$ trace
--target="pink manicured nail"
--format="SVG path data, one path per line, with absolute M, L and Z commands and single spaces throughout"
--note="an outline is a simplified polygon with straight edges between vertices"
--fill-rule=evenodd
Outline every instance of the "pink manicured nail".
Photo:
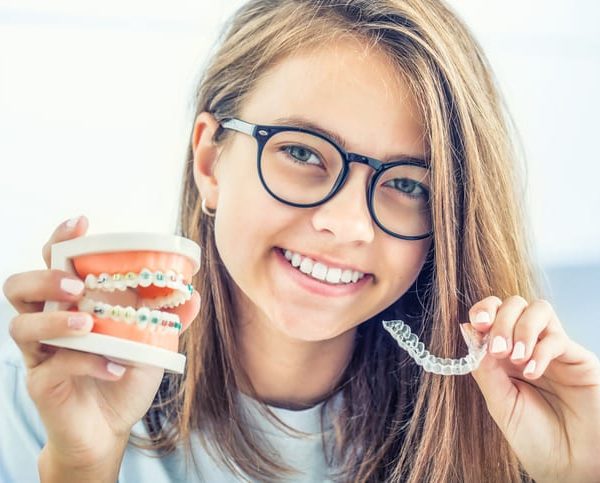
M 119 365 L 112 362 L 108 362 L 106 366 L 107 371 L 113 375 L 120 377 L 123 375 L 126 369 L 124 366 Z
M 73 229 L 78 223 L 81 217 L 82 216 L 80 216 L 72 218 L 65 222 L 65 225 L 67 229 Z
M 525 356 L 525 346 L 523 342 L 519 341 L 514 345 L 513 353 L 512 351 L 511 359 L 514 360 L 523 359 Z
M 62 290 L 72 295 L 79 295 L 83 291 L 85 287 L 84 283 L 80 280 L 65 278 L 63 278 L 60 283 L 60 286 Z
M 68 321 L 68 328 L 78 330 L 86 329 L 90 329 L 93 323 L 92 317 L 88 314 L 77 314 L 75 315 L 69 316 Z
M 491 320 L 490 314 L 486 311 L 482 311 L 477 313 L 473 321 L 474 323 L 479 324 L 489 323 Z
M 535 371 L 536 365 L 536 361 L 531 359 L 525 368 L 523 373 L 526 374 L 531 374 Z
M 507 343 L 506 339 L 500 336 L 496 336 L 493 340 L 491 350 L 492 353 L 499 353 L 505 351 L 507 348 Z

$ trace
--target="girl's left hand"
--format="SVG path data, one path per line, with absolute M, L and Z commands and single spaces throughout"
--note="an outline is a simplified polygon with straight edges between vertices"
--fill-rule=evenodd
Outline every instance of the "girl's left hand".
M 488 410 L 528 474 L 538 482 L 600 482 L 600 453 L 598 449 L 600 438 L 600 361 L 593 353 L 571 340 L 565 332 L 552 306 L 546 300 L 537 300 L 529 303 L 520 296 L 513 296 L 503 301 L 492 295 L 475 304 L 469 312 L 471 324 L 479 333 L 489 333 L 488 351 L 477 370 L 472 373 L 485 398 Z

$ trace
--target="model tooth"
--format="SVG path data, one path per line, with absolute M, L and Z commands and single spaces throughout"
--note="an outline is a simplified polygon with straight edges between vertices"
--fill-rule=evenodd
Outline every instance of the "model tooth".
M 137 287 L 139 282 L 137 274 L 134 272 L 128 272 L 125 276 L 125 283 L 127 287 L 131 287 L 133 288 Z
M 92 274 L 88 274 L 85 279 L 85 284 L 86 288 L 93 290 L 97 288 L 97 281 L 96 277 Z
M 154 274 L 154 280 L 153 282 L 155 286 L 163 288 L 167 286 L 167 281 L 165 275 L 162 271 L 156 271 Z
M 327 267 L 323 264 L 318 262 L 316 263 L 315 263 L 311 272 L 309 272 L 311 275 L 313 277 L 320 280 L 325 280 L 327 273 Z M 302 269 L 302 264 L 301 266 L 301 271 Z
M 330 283 L 339 283 L 341 278 L 342 270 L 338 268 L 331 268 L 327 270 L 326 281 Z
M 186 293 L 185 295 L 180 293 L 174 298 L 173 304 L 175 308 L 176 307 L 179 306 L 185 303 L 189 299 Z
M 108 317 L 108 313 L 107 312 L 109 308 L 109 305 L 99 302 L 94 305 L 93 311 L 93 315 L 101 319 L 104 319 Z
M 112 275 L 112 279 L 111 284 L 115 289 L 122 291 L 126 289 L 126 286 L 124 276 L 121 274 L 117 273 Z
M 285 258 L 290 261 L 291 261 L 293 257 L 293 253 L 289 250 L 286 249 L 284 253 Z
M 112 307 L 109 314 L 111 318 L 115 320 L 120 321 L 123 313 L 123 307 L 119 305 L 114 305 L 116 306 L 112 306 Z
M 177 277 L 176 273 L 172 270 L 167 270 L 165 273 L 165 277 L 167 282 L 167 286 L 170 288 L 175 288 L 177 283 Z
M 102 273 L 97 277 L 96 284 L 96 288 L 104 288 L 109 284 L 110 276 L 108 273 Z
M 139 286 L 144 287 L 144 288 L 150 286 L 153 282 L 153 274 L 149 269 L 145 268 L 140 272 L 139 279 Z
M 127 323 L 128 324 L 132 324 L 136 319 L 136 314 L 137 310 L 132 307 L 129 306 L 124 309 L 123 314 L 123 321 Z
M 352 270 L 344 270 L 342 273 L 341 277 L 341 281 L 345 283 L 347 283 L 351 282 L 352 278 Z
M 155 331 L 157 327 L 161 324 L 161 312 L 154 310 L 150 312 L 150 330 Z
M 352 274 L 352 282 L 356 283 L 359 278 L 359 272 L 355 271 L 353 271 Z
M 146 307 L 142 307 L 137 310 L 136 316 L 136 320 L 137 326 L 141 329 L 145 329 L 148 324 L 150 317 L 150 310 Z

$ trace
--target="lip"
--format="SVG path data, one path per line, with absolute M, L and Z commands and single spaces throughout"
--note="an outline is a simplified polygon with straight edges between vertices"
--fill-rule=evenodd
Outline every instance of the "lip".
M 303 273 L 292 265 L 285 257 L 281 248 L 274 248 L 275 257 L 277 261 L 295 282 L 306 290 L 314 294 L 329 297 L 335 297 L 351 295 L 355 294 L 366 286 L 372 280 L 373 276 L 369 274 L 365 274 L 363 278 L 354 283 L 342 284 L 335 285 L 320 281 L 310 276 Z
M 354 267 L 349 266 L 342 263 L 339 263 L 333 260 L 328 259 L 321 256 L 313 256 L 312 254 L 304 252 L 296 252 L 292 249 L 288 249 L 293 253 L 298 253 L 306 257 L 310 258 L 313 262 L 317 262 L 325 265 L 329 267 L 340 268 L 342 271 L 347 270 L 356 271 L 366 274 L 364 275 L 370 274 L 364 270 Z M 285 253 L 286 248 L 277 248 Z

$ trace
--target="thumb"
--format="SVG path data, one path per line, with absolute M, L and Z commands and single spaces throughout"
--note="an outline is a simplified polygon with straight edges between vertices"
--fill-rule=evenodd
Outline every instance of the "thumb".
M 489 412 L 492 417 L 502 429 L 506 426 L 512 408 L 518 394 L 518 390 L 513 382 L 509 373 L 511 368 L 507 366 L 506 361 L 496 359 L 486 352 L 478 368 L 470 373 L 481 391 L 484 398 Z M 463 330 L 462 333 L 468 346 L 473 343 L 464 335 L 469 331 Z
M 53 244 L 79 237 L 85 234 L 88 228 L 89 223 L 87 217 L 81 214 L 81 216 L 73 218 L 62 223 L 57 227 L 43 247 L 42 250 L 42 256 L 47 268 L 50 268 L 51 264 L 51 249 Z

